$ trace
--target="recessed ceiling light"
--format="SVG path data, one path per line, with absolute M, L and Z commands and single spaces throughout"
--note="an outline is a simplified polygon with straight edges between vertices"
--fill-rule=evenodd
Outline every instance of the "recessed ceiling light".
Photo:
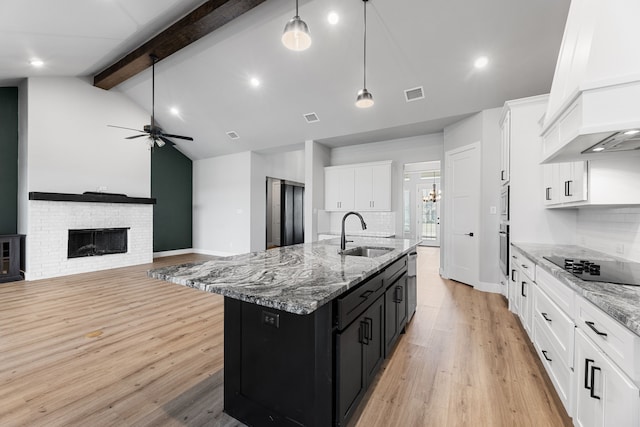
M 260 86 L 261 82 L 257 78 L 253 77 L 250 80 L 250 82 L 251 86 L 256 87 Z
M 30 60 L 30 65 L 32 65 L 34 67 L 42 67 L 44 64 L 45 63 L 41 60 L 36 58 Z
M 332 25 L 336 25 L 339 21 L 339 16 L 335 11 L 331 11 L 328 15 L 327 18 L 328 22 Z
M 476 68 L 481 69 L 486 67 L 488 63 L 488 58 L 484 56 L 481 56 L 475 60 L 474 65 Z
M 179 109 L 175 107 L 171 107 L 170 110 L 171 114 L 176 115 L 176 116 L 180 114 Z
M 623 133 L 626 135 L 634 135 L 638 133 L 640 133 L 640 130 L 634 130 L 636 129 L 632 130 L 630 130 Z
M 604 147 L 598 147 L 596 148 L 595 148 L 591 151 L 595 152 L 599 152 L 604 150 Z

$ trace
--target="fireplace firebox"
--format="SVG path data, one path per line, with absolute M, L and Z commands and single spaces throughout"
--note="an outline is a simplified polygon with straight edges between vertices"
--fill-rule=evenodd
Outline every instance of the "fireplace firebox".
M 128 247 L 128 227 L 126 228 L 114 228 L 84 229 L 68 230 L 68 258 L 76 258 L 90 256 L 96 256 L 123 253 L 127 253 Z

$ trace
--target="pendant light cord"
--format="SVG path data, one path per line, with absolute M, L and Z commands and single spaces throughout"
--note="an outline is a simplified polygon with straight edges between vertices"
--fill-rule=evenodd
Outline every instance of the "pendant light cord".
M 155 55 L 151 55 L 152 63 L 152 111 L 151 126 L 151 130 L 152 132 L 154 127 L 155 128 L 154 118 L 155 116 L 154 112 L 155 108 L 155 65 L 157 58 Z
M 298 6 L 298 0 L 296 0 L 296 12 L 295 16 L 298 17 L 299 17 Z
M 363 0 L 364 4 L 364 49 L 363 56 L 364 60 L 363 83 L 363 88 L 367 89 L 366 88 L 366 54 L 367 32 L 367 19 L 366 8 L 367 0 Z

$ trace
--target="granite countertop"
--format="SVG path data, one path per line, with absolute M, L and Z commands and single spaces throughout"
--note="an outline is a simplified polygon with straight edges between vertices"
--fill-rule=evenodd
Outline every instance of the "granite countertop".
M 578 246 L 524 243 L 511 243 L 514 247 L 521 251 L 523 255 L 558 279 L 640 337 L 640 286 L 633 286 L 599 282 L 583 281 L 542 257 L 547 256 L 558 256 L 564 258 L 573 258 L 606 261 L 630 261 Z
M 388 247 L 394 248 L 389 253 L 373 258 L 339 255 L 339 241 L 333 239 L 278 248 L 206 261 L 179 265 L 150 270 L 148 276 L 155 278 L 240 300 L 297 314 L 309 314 L 374 274 L 382 270 L 391 263 L 412 250 L 417 245 L 416 241 L 404 239 L 372 238 L 356 238 L 346 248 L 357 246 Z

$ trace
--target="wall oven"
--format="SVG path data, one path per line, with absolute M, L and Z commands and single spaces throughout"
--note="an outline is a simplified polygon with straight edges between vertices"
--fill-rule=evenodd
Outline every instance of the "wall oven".
M 500 213 L 502 221 L 509 221 L 509 214 L 510 210 L 509 206 L 510 202 L 510 186 L 508 185 L 503 187 L 501 191 L 500 202 Z
M 509 247 L 510 243 L 509 232 L 509 225 L 504 222 L 500 223 L 499 236 L 499 260 L 500 268 L 504 276 L 508 276 L 509 272 Z

